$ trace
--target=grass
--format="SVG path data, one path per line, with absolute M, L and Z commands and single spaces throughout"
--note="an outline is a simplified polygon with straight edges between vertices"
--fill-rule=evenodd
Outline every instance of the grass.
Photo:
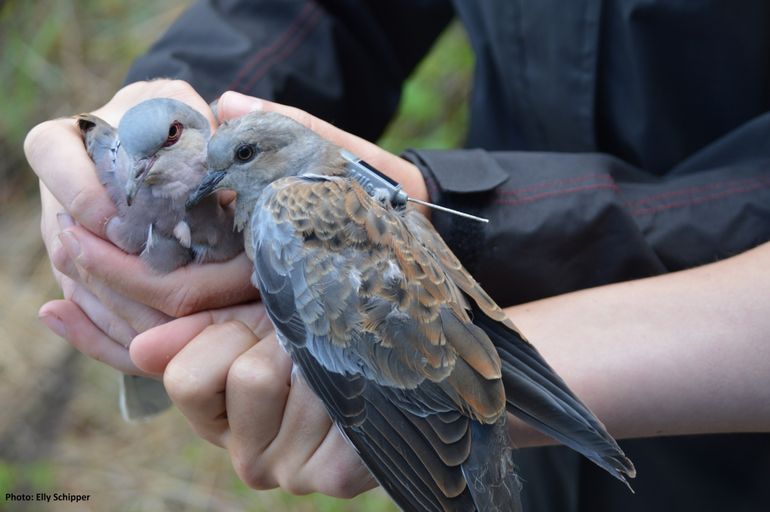
M 4 185 L 0 197 L 0 203 L 12 193 L 29 193 L 35 182 L 26 171 L 21 145 L 24 135 L 35 124 L 49 118 L 73 114 L 103 104 L 121 84 L 132 60 L 147 48 L 148 44 L 176 17 L 188 1 L 165 2 L 108 0 L 47 0 L 28 2 L 21 0 L 0 1 L 0 46 L 2 53 L 0 64 L 0 81 L 4 89 L 0 99 L 0 150 L 4 156 L 0 163 L 0 177 Z
M 0 81 L 5 87 L 0 99 L 0 170 L 1 238 L 14 241 L 0 248 L 0 396 L 0 510 L 55 510 L 61 508 L 43 504 L 9 504 L 2 499 L 7 491 L 90 493 L 90 502 L 66 506 L 65 510 L 163 511 L 179 512 L 200 510 L 385 512 L 397 510 L 379 489 L 346 502 L 316 495 L 297 497 L 279 491 L 257 492 L 247 488 L 236 478 L 226 453 L 198 439 L 178 412 L 171 411 L 145 423 L 125 424 L 119 417 L 116 401 L 117 372 L 86 358 L 72 355 L 71 349 L 36 321 L 37 308 L 60 293 L 50 274 L 49 264 L 40 240 L 35 176 L 28 171 L 21 149 L 23 137 L 33 125 L 46 119 L 88 110 L 104 103 L 119 87 L 130 64 L 190 1 L 165 2 L 110 0 L 47 0 L 32 2 L 9 0 L 0 3 Z M 406 85 L 400 111 L 379 143 L 396 154 L 408 147 L 446 148 L 462 145 L 467 121 L 467 96 L 473 59 L 461 27 L 452 25 Z
M 468 103 L 474 59 L 462 26 L 454 22 L 442 35 L 429 55 L 420 64 L 411 78 L 405 83 L 401 102 L 396 116 L 379 142 L 382 147 L 397 154 L 410 147 L 420 148 L 443 149 L 460 147 L 464 143 L 468 121 Z

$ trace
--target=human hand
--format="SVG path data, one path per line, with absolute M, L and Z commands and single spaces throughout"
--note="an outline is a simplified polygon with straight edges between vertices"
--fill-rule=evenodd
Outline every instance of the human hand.
M 163 276 L 152 273 L 135 256 L 127 255 L 109 243 L 111 220 L 116 214 L 115 208 L 99 181 L 92 163 L 86 152 L 73 119 L 58 119 L 44 122 L 32 129 L 25 140 L 25 151 L 30 164 L 40 179 L 42 214 L 41 229 L 45 245 L 54 267 L 54 274 L 64 293 L 64 299 L 47 303 L 40 309 L 39 316 L 49 327 L 85 353 L 126 373 L 142 374 L 130 360 L 126 347 L 137 333 L 181 315 L 204 309 L 224 306 L 255 298 L 258 293 L 247 283 L 251 268 L 244 256 L 223 264 L 192 265 Z M 124 112 L 139 102 L 155 97 L 171 97 L 186 102 L 204 114 L 213 125 L 214 121 L 207 104 L 188 84 L 178 81 L 159 80 L 132 84 L 122 89 L 104 106 L 93 113 L 115 126 Z
M 229 451 L 236 474 L 249 486 L 261 490 L 279 487 L 293 494 L 316 492 L 347 499 L 377 485 L 352 448 L 332 422 L 322 404 L 301 378 L 297 378 L 288 355 L 279 345 L 262 303 L 253 304 L 203 312 L 171 321 L 137 336 L 131 346 L 131 357 L 142 370 L 150 374 L 162 374 L 168 394 L 199 436 Z

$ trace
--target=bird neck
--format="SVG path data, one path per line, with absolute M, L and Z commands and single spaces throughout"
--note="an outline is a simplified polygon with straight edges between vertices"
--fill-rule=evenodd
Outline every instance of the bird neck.
M 260 187 L 258 190 L 253 190 L 239 191 L 238 196 L 237 194 L 235 205 L 234 226 L 238 231 L 242 231 L 247 227 L 253 212 L 261 196 L 264 189 Z
M 317 149 L 308 155 L 303 165 L 298 167 L 302 170 L 296 174 L 300 175 L 344 176 L 348 175 L 345 166 L 345 162 L 340 153 L 341 148 L 333 144 L 325 143 L 322 147 Z

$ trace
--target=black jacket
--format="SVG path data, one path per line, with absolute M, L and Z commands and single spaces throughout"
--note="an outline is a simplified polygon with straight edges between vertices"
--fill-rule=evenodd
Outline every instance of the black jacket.
M 376 139 L 394 113 L 403 81 L 453 16 L 459 16 L 467 30 L 477 58 L 467 149 L 451 151 L 410 150 L 404 155 L 422 167 L 433 201 L 491 218 L 488 226 L 433 213 L 434 224 L 473 273 L 501 305 L 510 305 L 588 287 L 687 268 L 724 258 L 770 240 L 770 2 L 750 0 L 737 4 L 728 0 L 577 0 L 565 1 L 319 0 L 210 0 L 193 5 L 130 71 L 129 81 L 164 76 L 186 79 L 208 100 L 230 89 L 298 106 L 366 138 Z M 770 472 L 770 436 L 735 435 L 628 441 L 622 444 L 639 469 L 634 496 L 573 454 L 558 448 L 520 451 L 525 494 L 531 510 L 568 511 L 768 510 L 770 495 L 765 483 Z

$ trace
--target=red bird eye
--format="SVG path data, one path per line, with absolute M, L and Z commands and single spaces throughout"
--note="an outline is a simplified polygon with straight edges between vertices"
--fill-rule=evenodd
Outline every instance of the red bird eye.
M 163 145 L 163 147 L 171 146 L 176 143 L 179 139 L 183 130 L 183 126 L 179 121 L 175 121 L 169 126 L 168 136 L 166 140 Z

